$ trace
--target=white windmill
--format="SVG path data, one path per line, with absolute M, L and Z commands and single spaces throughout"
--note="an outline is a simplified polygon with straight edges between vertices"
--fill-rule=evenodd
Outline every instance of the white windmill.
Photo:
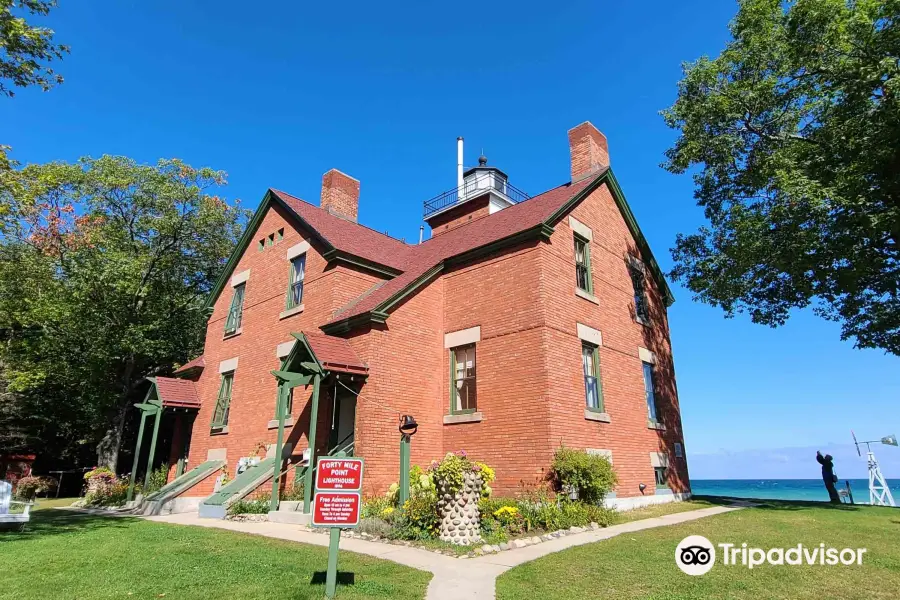
M 893 446 L 898 446 L 898 441 L 896 435 L 890 435 L 877 440 L 858 442 L 854 433 L 851 429 L 851 431 L 858 454 L 861 455 L 859 444 L 865 444 L 867 448 L 867 456 L 869 483 L 870 504 L 881 506 L 896 506 L 890 490 L 881 472 L 880 468 L 870 445 L 873 443 L 880 443 Z

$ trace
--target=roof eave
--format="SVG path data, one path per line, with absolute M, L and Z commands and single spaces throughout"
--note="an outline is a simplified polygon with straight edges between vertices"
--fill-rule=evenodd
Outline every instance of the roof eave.
M 545 223 L 541 223 L 536 226 L 516 233 L 501 239 L 442 261 L 424 273 L 415 280 L 379 304 L 371 310 L 337 321 L 323 325 L 319 328 L 326 334 L 333 335 L 344 333 L 365 325 L 385 323 L 394 307 L 419 290 L 447 267 L 477 259 L 512 245 L 531 239 L 549 240 L 550 236 L 553 232 L 553 228 Z
M 311 233 L 312 237 L 323 247 L 323 257 L 329 262 L 334 261 L 361 268 L 392 278 L 402 273 L 399 269 L 378 263 L 341 250 L 335 247 L 281 198 L 276 191 L 270 188 L 264 196 L 223 268 L 219 276 L 212 287 L 204 305 L 205 309 L 210 310 L 225 287 L 229 278 L 249 246 L 255 233 L 271 204 L 276 203 L 301 226 Z
M 596 176 L 594 180 L 581 191 L 566 202 L 546 219 L 544 223 L 551 226 L 576 205 L 605 182 L 609 187 L 611 194 L 637 243 L 644 260 L 650 267 L 655 279 L 663 294 L 667 308 L 672 305 L 675 299 L 662 271 L 657 262 L 636 220 L 611 168 L 607 169 Z

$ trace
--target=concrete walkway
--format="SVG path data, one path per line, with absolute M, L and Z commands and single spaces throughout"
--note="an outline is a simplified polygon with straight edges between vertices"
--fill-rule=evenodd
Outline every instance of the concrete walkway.
M 738 503 L 727 507 L 712 507 L 630 522 L 593 531 L 570 535 L 534 545 L 469 559 L 459 559 L 412 547 L 400 546 L 351 538 L 340 540 L 342 549 L 383 559 L 433 573 L 434 577 L 428 586 L 426 600 L 494 599 L 496 578 L 504 572 L 516 566 L 568 548 L 600 541 L 625 533 L 691 521 L 740 509 L 749 505 Z M 212 519 L 201 519 L 193 512 L 144 518 L 151 521 L 217 528 L 320 546 L 328 546 L 328 536 L 307 531 L 299 526 L 265 522 L 240 522 Z

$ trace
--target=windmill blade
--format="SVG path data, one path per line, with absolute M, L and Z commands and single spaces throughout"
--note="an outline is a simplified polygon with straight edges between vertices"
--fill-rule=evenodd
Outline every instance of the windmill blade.
M 852 429 L 851 430 L 851 434 L 853 438 L 854 443 L 856 447 L 858 455 L 861 457 L 861 454 L 856 436 Z

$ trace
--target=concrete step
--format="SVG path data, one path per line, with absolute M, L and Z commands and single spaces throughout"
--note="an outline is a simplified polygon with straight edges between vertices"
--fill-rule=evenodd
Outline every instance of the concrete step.
M 270 511 L 268 514 L 268 520 L 272 522 L 288 524 L 307 525 L 310 523 L 311 515 L 296 511 L 280 511 Z

